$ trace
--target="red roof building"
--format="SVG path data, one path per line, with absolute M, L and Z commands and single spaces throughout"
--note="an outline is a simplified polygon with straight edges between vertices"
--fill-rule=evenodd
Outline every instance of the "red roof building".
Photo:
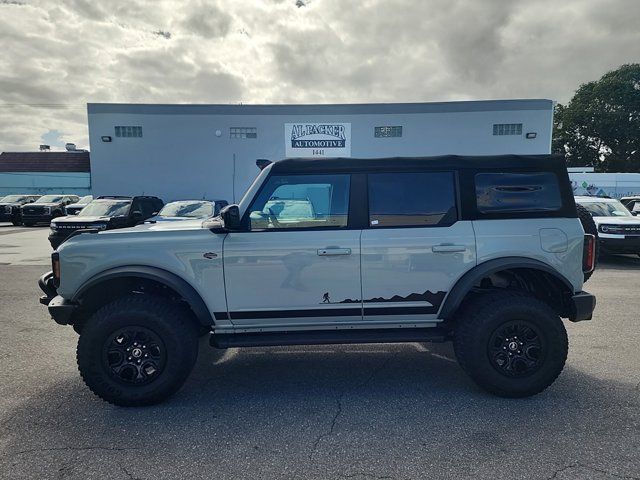
M 89 152 L 4 152 L 0 154 L 0 172 L 79 172 L 90 173 L 90 157 Z

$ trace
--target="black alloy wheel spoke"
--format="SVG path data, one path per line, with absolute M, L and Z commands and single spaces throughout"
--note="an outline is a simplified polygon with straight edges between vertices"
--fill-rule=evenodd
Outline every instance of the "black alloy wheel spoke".
M 103 359 L 109 373 L 119 381 L 127 384 L 144 385 L 156 379 L 163 371 L 166 361 L 166 352 L 163 341 L 152 331 L 144 327 L 126 327 L 115 332 L 106 340 L 103 350 Z
M 493 367 L 502 374 L 509 377 L 519 378 L 531 375 L 540 368 L 543 362 L 543 356 L 544 352 L 543 339 L 535 327 L 523 319 L 507 322 L 496 329 L 490 338 L 488 346 L 488 357 Z

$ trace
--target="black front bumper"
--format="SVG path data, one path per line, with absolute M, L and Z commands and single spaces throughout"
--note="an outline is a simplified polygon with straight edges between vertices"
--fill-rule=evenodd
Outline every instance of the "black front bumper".
M 55 287 L 53 283 L 53 272 L 48 272 L 41 276 L 38 282 L 39 285 L 44 294 L 39 300 L 41 304 L 46 305 L 51 316 L 55 322 L 61 325 L 69 325 L 72 316 L 78 306 L 59 295 L 58 295 Z
M 54 217 L 50 214 L 42 215 L 30 215 L 22 214 L 22 221 L 25 223 L 45 223 L 49 224 L 53 218 Z
M 571 310 L 569 320 L 576 322 L 587 320 L 591 320 L 596 304 L 596 297 L 593 295 L 583 291 L 572 296 L 571 301 Z
M 628 236 L 624 238 L 604 238 L 600 237 L 600 245 L 604 252 L 626 254 L 640 254 L 640 236 Z
M 11 222 L 17 219 L 19 216 L 12 213 L 7 213 L 4 212 L 0 213 L 0 222 Z

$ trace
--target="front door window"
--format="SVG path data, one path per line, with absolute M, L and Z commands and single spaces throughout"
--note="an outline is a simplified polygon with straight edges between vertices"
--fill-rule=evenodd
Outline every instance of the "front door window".
M 347 227 L 347 217 L 349 198 L 349 175 L 338 175 L 292 175 L 274 176 L 269 179 L 249 210 L 249 224 L 251 230 L 313 229 L 317 228 L 334 229 Z

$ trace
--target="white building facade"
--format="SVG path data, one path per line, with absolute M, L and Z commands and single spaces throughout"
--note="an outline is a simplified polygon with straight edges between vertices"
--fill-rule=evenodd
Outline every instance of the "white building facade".
M 284 105 L 179 105 L 135 104 L 88 104 L 92 186 L 94 195 L 157 195 L 165 200 L 210 198 L 237 202 L 257 174 L 256 159 L 276 160 L 288 157 L 352 157 L 356 158 L 445 155 L 550 154 L 554 103 L 550 100 L 533 99 L 529 100 L 509 100 L 398 104 Z

